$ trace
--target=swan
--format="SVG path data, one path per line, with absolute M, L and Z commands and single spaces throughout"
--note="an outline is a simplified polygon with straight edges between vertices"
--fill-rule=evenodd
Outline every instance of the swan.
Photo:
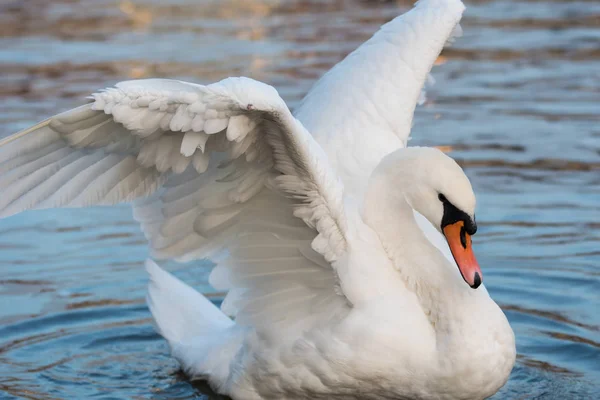
M 215 390 L 236 400 L 288 399 L 482 399 L 495 393 L 507 380 L 515 360 L 515 338 L 504 314 L 484 289 L 482 272 L 472 251 L 472 235 L 476 233 L 475 196 L 469 180 L 455 161 L 435 148 L 407 147 L 414 110 L 429 72 L 445 43 L 460 33 L 459 22 L 465 7 L 460 0 L 420 0 L 410 11 L 386 24 L 370 39 L 319 80 L 293 115 L 273 87 L 248 78 L 228 78 L 208 86 L 167 79 L 125 81 L 93 94 L 87 104 L 55 116 L 0 142 L 0 218 L 31 209 L 109 205 L 129 201 L 156 258 L 188 261 L 207 258 L 216 262 L 209 283 L 228 292 L 220 308 L 150 260 L 145 264 L 150 277 L 147 302 L 160 334 L 168 341 L 171 352 L 191 379 L 206 379 Z

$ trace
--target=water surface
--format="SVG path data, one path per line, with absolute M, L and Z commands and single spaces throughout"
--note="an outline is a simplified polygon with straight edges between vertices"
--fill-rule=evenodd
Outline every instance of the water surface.
M 465 36 L 439 58 L 427 103 L 417 111 L 412 144 L 443 145 L 462 163 L 478 195 L 478 232 L 474 242 L 490 293 L 504 309 L 517 335 L 518 360 L 509 382 L 493 399 L 600 399 L 600 112 L 600 4 L 596 1 L 540 0 L 471 0 L 463 20 Z M 409 8 L 412 2 L 272 0 L 253 1 L 139 0 L 134 2 L 111 0 L 9 1 L 0 3 L 0 137 L 78 104 L 90 92 L 128 78 L 169 77 L 207 83 L 232 75 L 247 75 L 276 86 L 291 106 L 295 106 L 317 78 L 387 21 Z M 0 398 L 57 399 L 91 398 L 112 399 L 218 399 L 203 386 L 189 384 L 169 355 L 167 346 L 154 332 L 144 298 L 146 279 L 142 264 L 148 253 L 145 240 L 128 207 L 30 212 L 0 221 Z M 206 284 L 210 265 L 199 262 L 187 265 L 167 264 L 176 275 L 218 300 L 222 297 Z

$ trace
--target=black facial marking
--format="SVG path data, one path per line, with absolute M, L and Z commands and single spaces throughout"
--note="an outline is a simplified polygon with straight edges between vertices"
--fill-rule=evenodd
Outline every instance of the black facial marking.
M 438 196 L 439 200 L 443 203 L 444 211 L 441 226 L 442 230 L 445 226 L 453 224 L 459 221 L 463 221 L 465 226 L 461 230 L 461 243 L 466 249 L 466 237 L 463 241 L 464 231 L 470 235 L 474 235 L 476 233 L 477 229 L 476 221 L 467 214 L 459 209 L 449 202 L 445 196 L 441 192 Z
M 461 244 L 464 249 L 466 249 L 467 245 L 466 241 L 465 226 L 461 227 L 460 236 Z

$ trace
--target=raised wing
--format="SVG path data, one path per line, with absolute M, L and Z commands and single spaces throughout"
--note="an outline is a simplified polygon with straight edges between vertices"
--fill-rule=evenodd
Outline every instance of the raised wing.
M 410 11 L 395 18 L 386 24 L 368 40 L 323 76 L 303 100 L 295 114 L 326 152 L 332 166 L 341 177 L 347 193 L 362 193 L 372 171 L 385 155 L 407 145 L 412 128 L 414 112 L 417 105 L 425 100 L 424 87 L 427 81 L 431 82 L 430 72 L 444 46 L 462 34 L 459 22 L 465 8 L 461 0 L 419 0 Z
M 91 103 L 59 115 L 0 142 L 0 215 L 5 216 L 33 208 L 86 206 L 135 200 L 134 211 L 157 257 L 190 260 L 214 255 L 225 246 L 229 249 L 212 274 L 211 281 L 217 288 L 231 291 L 224 303 L 225 310 L 240 322 L 255 325 L 282 321 L 304 323 L 347 307 L 344 296 L 336 294 L 336 275 L 330 264 L 345 252 L 342 186 L 330 169 L 322 151 L 299 121 L 295 119 L 273 87 L 245 78 L 230 78 L 214 84 L 205 86 L 170 80 L 147 80 L 124 82 L 91 97 Z

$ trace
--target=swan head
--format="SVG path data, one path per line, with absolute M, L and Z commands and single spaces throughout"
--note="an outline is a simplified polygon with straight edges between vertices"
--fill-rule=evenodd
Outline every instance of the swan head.
M 470 182 L 462 169 L 456 162 L 438 149 L 427 147 L 409 147 L 394 152 L 386 157 L 381 164 L 385 175 L 393 180 L 388 181 L 389 189 L 427 219 L 446 239 L 463 278 L 470 287 L 475 289 L 482 284 L 482 273 L 472 250 L 471 237 L 477 230 L 475 215 L 476 199 Z

